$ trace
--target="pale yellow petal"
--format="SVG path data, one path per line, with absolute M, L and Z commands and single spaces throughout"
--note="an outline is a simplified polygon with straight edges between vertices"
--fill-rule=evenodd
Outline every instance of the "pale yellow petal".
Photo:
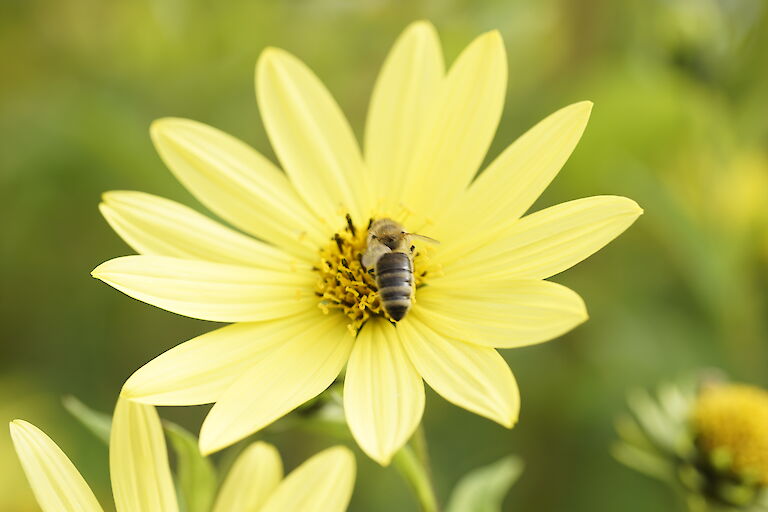
M 585 101 L 563 108 L 552 114 L 529 130 L 514 142 L 481 173 L 455 208 L 450 209 L 445 218 L 439 222 L 447 228 L 435 234 L 445 239 L 447 233 L 477 233 L 474 237 L 460 237 L 477 247 L 493 237 L 494 228 L 498 225 L 520 217 L 527 211 L 556 175 L 568 159 L 582 135 L 590 115 L 593 103 Z
M 306 262 L 275 247 L 239 233 L 216 222 L 188 207 L 170 200 L 142 192 L 126 191 L 113 191 L 104 194 L 100 209 L 112 228 L 138 253 L 145 254 L 241 265 L 285 271 L 310 266 Z
M 630 226 L 642 213 L 642 209 L 632 200 L 616 196 L 596 196 L 563 203 L 526 216 L 505 226 L 494 239 L 483 245 L 472 248 L 441 247 L 440 259 L 443 265 L 444 277 L 437 278 L 446 282 L 470 282 L 476 279 L 543 279 L 563 271 L 585 259 L 606 245 Z
M 247 447 L 237 458 L 222 485 L 215 502 L 213 512 L 259 512 L 283 478 L 283 468 L 280 456 L 275 447 L 263 442 L 255 442 Z
M 507 348 L 525 346 L 550 340 L 567 332 L 587 319 L 586 307 L 580 296 L 566 287 L 552 282 L 539 280 L 504 280 L 488 282 L 477 280 L 471 285 L 456 286 L 437 284 L 419 289 L 414 310 L 423 321 L 444 335 L 484 346 Z
M 44 512 L 101 512 L 102 510 L 93 493 L 83 478 L 69 459 L 47 435 L 32 424 L 22 420 L 14 420 L 10 425 L 10 432 L 14 446 L 30 485 L 38 503 Z
M 417 370 L 428 384 L 445 399 L 461 407 L 497 422 L 510 429 L 517 421 L 520 405 L 520 400 L 518 387 L 510 368 L 504 360 L 494 349 L 463 342 L 437 333 L 423 322 L 415 310 L 402 321 L 398 323 L 398 332 L 403 345 Z
M 202 335 L 179 345 L 152 360 L 134 373 L 124 384 L 122 394 L 130 399 L 157 405 L 195 405 L 216 402 L 234 381 L 253 367 L 264 353 L 274 346 L 302 335 L 324 318 L 319 308 L 311 308 L 307 312 L 281 319 L 254 323 L 240 323 L 227 326 Z
M 402 198 L 406 175 L 416 153 L 416 139 L 423 129 L 427 105 L 437 92 L 444 73 L 443 58 L 437 34 L 432 24 L 421 20 L 410 25 L 396 41 L 383 66 L 375 85 L 369 108 L 365 133 L 365 160 L 376 184 L 372 197 L 374 208 L 380 212 L 393 209 Z
M 346 372 L 344 390 L 344 406 L 347 422 L 354 437 L 364 452 L 382 465 L 388 465 L 392 457 L 409 439 L 420 422 L 423 413 L 425 398 L 423 382 L 406 353 L 398 337 L 395 327 L 385 320 L 372 319 L 361 330 L 355 342 Z
M 502 39 L 498 32 L 494 31 L 482 35 L 473 41 L 462 53 L 449 71 L 429 107 L 429 112 L 415 150 L 417 154 L 408 170 L 409 178 L 404 194 L 404 203 L 409 208 L 434 218 L 446 210 L 452 208 L 457 195 L 462 193 L 475 175 L 484 158 L 496 130 L 503 108 L 507 75 L 506 57 Z
M 240 322 L 268 320 L 292 315 L 316 306 L 316 298 L 313 293 L 315 277 L 311 271 L 281 272 L 265 269 L 157 256 L 128 256 L 107 261 L 93 270 L 92 275 L 128 295 L 136 299 L 181 315 L 207 320 L 225 322 Z
M 200 435 L 201 450 L 205 453 L 217 451 L 261 429 L 325 390 L 338 375 L 348 358 L 354 339 L 346 327 L 346 317 L 337 314 L 323 315 L 318 311 L 318 318 L 303 331 L 266 350 L 254 361 L 249 370 L 240 376 L 220 397 L 204 421 Z
M 170 512 L 178 511 L 175 490 L 168 461 L 166 444 L 160 419 L 154 407 L 137 403 L 122 398 L 118 400 L 113 419 L 110 442 L 110 469 L 112 486 L 117 512 L 157 511 Z
M 263 52 L 257 64 L 256 89 L 259 108 L 273 148 L 295 188 L 308 205 L 333 229 L 343 225 L 345 213 L 350 213 L 356 221 L 361 222 L 362 202 L 367 199 L 364 184 L 364 167 L 358 145 L 350 126 L 333 98 L 317 77 L 296 57 L 280 49 L 270 48 Z
M 315 248 L 328 235 L 295 191 L 283 172 L 245 143 L 210 126 L 186 119 L 168 118 L 155 121 L 151 129 L 152 139 L 162 159 L 179 180 L 207 207 L 235 226 L 259 238 L 272 243 L 295 255 L 306 258 L 313 258 Z
M 354 486 L 356 467 L 353 454 L 345 447 L 338 446 L 324 450 L 309 459 L 289 474 L 273 494 L 260 512 L 344 512 L 348 506 Z

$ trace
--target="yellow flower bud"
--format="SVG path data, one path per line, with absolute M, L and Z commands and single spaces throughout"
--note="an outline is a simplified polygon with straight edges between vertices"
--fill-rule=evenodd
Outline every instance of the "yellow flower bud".
M 753 478 L 762 485 L 768 485 L 768 391 L 752 386 L 737 384 L 709 387 L 701 392 L 694 405 L 692 417 L 693 428 L 700 448 L 711 457 L 727 455 L 730 462 L 730 470 L 742 477 Z

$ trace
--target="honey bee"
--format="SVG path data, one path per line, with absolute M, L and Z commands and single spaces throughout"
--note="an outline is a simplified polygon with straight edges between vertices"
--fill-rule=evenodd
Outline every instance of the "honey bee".
M 369 271 L 374 270 L 376 283 L 383 307 L 392 320 L 396 322 L 402 319 L 411 307 L 414 288 L 414 275 L 413 258 L 414 246 L 410 244 L 413 237 L 436 243 L 437 241 L 428 237 L 406 232 L 401 225 L 389 218 L 383 218 L 371 222 L 368 230 L 366 250 L 361 261 L 362 265 Z

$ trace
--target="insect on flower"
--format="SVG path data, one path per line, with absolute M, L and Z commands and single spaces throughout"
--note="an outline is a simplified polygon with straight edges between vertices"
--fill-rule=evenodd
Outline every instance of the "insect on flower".
M 363 267 L 375 274 L 376 285 L 385 313 L 395 322 L 401 320 L 411 307 L 414 283 L 413 255 L 415 248 L 410 242 L 412 237 L 417 237 L 434 242 L 438 242 L 425 236 L 405 232 L 402 226 L 390 219 L 371 220 L 366 241 L 366 250 L 361 260 Z
M 174 174 L 204 205 L 239 230 L 231 229 L 177 203 L 140 192 L 107 192 L 100 208 L 110 224 L 140 255 L 117 258 L 95 268 L 93 275 L 138 300 L 193 318 L 232 323 L 173 348 L 138 370 L 123 386 L 124 397 L 156 405 L 214 404 L 202 426 L 199 442 L 204 453 L 214 452 L 262 428 L 324 391 L 346 366 L 343 400 L 347 424 L 363 451 L 385 465 L 420 424 L 425 402 L 424 381 L 450 402 L 512 428 L 519 415 L 519 392 L 510 368 L 496 350 L 544 342 L 565 333 L 588 318 L 583 300 L 569 288 L 545 280 L 590 256 L 626 229 L 642 212 L 633 200 L 612 195 L 579 199 L 523 216 L 569 157 L 586 125 L 592 104 L 584 101 L 562 108 L 532 128 L 477 174 L 501 118 L 507 78 L 505 50 L 499 32 L 484 33 L 468 46 L 446 73 L 436 32 L 428 22 L 417 22 L 405 30 L 386 60 L 371 97 L 363 151 L 339 107 L 317 77 L 295 57 L 282 50 L 267 48 L 256 66 L 256 95 L 266 130 L 284 172 L 240 140 L 198 122 L 176 118 L 156 120 L 150 132 L 161 157 Z M 411 233 L 422 234 L 440 241 L 439 246 Z

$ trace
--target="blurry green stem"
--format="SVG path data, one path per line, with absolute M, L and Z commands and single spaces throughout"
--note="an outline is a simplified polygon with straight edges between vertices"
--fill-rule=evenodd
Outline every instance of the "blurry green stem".
M 432 483 L 426 437 L 423 429 L 420 424 L 411 440 L 400 450 L 395 455 L 392 462 L 394 467 L 405 479 L 416 495 L 422 512 L 438 512 L 440 511 Z M 342 440 L 348 440 L 353 439 L 345 421 L 340 396 L 333 393 L 325 393 L 318 398 L 322 405 L 313 409 L 308 416 L 292 415 L 281 420 L 279 424 L 284 429 L 287 423 L 291 427 L 298 426 Z
M 420 504 L 422 512 L 440 512 L 432 483 L 426 444 L 426 439 L 422 427 L 419 426 L 411 441 L 396 454 L 393 460 L 393 465 L 407 481 L 414 491 Z
M 426 436 L 423 428 L 420 424 L 411 439 L 410 443 L 414 451 L 417 458 L 428 473 L 428 476 L 431 482 L 431 466 L 428 452 Z

